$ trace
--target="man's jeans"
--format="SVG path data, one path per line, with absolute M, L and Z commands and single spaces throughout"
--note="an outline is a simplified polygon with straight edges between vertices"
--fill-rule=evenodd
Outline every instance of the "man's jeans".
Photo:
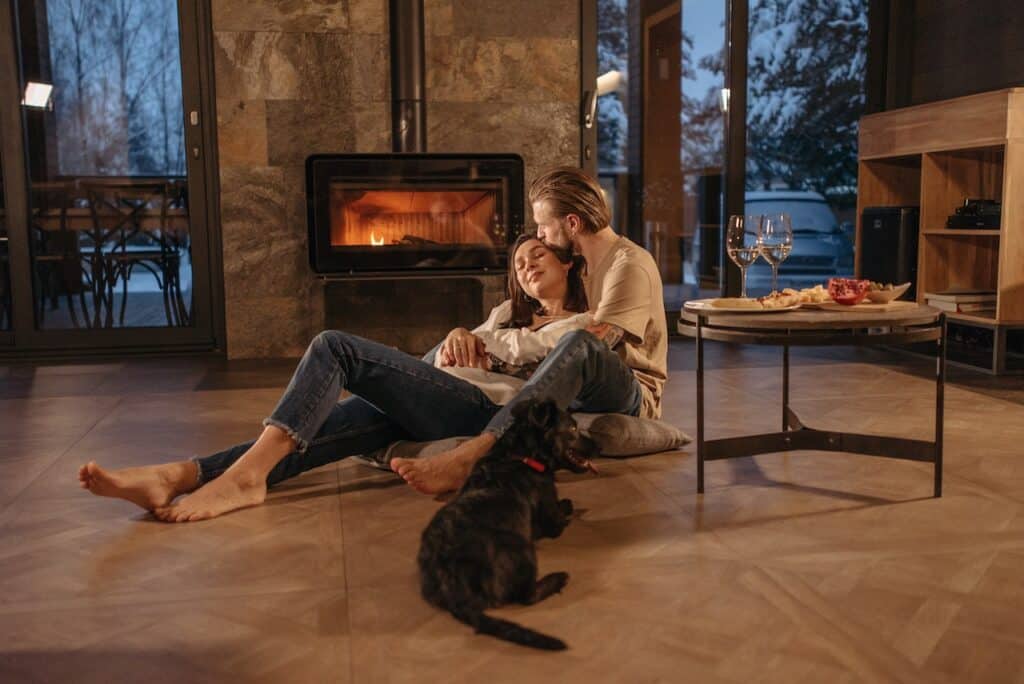
M 641 401 L 640 387 L 629 368 L 607 346 L 585 330 L 565 334 L 516 397 L 503 409 L 493 404 L 479 388 L 432 366 L 436 347 L 421 360 L 387 346 L 339 331 L 323 331 L 312 341 L 274 412 L 263 422 L 286 431 L 299 448 L 276 465 L 267 478 L 268 486 L 348 456 L 370 452 L 399 440 L 429 441 L 455 436 L 480 434 L 484 429 L 500 437 L 512 422 L 511 409 L 519 403 L 536 399 L 553 398 L 560 407 L 576 411 L 638 414 Z M 253 442 L 248 442 L 197 460 L 200 484 L 218 476 L 247 451 Z M 355 395 L 340 402 L 336 401 L 343 388 Z

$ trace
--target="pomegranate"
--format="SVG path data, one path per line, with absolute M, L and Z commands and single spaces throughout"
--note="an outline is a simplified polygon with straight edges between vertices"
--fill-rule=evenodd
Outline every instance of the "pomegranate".
M 833 301 L 846 305 L 855 305 L 861 302 L 867 295 L 870 289 L 870 281 L 850 278 L 831 278 L 828 283 L 828 291 Z

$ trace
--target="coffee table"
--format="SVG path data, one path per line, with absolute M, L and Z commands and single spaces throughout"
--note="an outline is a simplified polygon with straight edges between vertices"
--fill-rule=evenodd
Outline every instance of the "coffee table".
M 759 454 L 803 450 L 833 451 L 934 463 L 934 497 L 940 497 L 942 489 L 942 455 L 945 364 L 945 314 L 931 307 L 906 302 L 889 310 L 867 312 L 802 309 L 775 313 L 750 313 L 718 312 L 699 303 L 686 302 L 677 326 L 679 333 L 696 339 L 697 371 L 697 472 L 698 493 L 704 493 L 704 461 L 746 457 Z M 936 344 L 935 436 L 933 441 L 819 430 L 805 426 L 789 405 L 789 350 L 791 346 L 870 346 L 932 342 Z M 704 366 L 704 340 L 782 347 L 782 403 L 781 432 L 709 440 L 705 439 Z

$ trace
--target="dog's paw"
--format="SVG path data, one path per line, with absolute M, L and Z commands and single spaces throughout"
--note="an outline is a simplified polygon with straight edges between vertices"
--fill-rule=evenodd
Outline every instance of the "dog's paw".
M 572 501 L 569 499 L 562 499 L 558 501 L 559 510 L 563 516 L 568 517 L 572 515 L 574 508 Z
M 566 585 L 569 579 L 569 574 L 566 572 L 553 572 L 544 576 L 537 582 L 538 592 L 540 595 L 547 596 L 560 592 Z
M 549 580 L 554 588 L 553 593 L 561 592 L 568 582 L 569 578 L 569 574 L 566 572 L 554 572 L 547 575 L 545 579 Z

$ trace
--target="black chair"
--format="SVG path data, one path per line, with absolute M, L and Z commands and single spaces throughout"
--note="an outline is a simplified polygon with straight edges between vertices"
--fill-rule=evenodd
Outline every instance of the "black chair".
M 77 190 L 75 181 L 49 181 L 33 183 L 30 188 L 31 203 L 30 216 L 32 235 L 32 258 L 36 281 L 36 320 L 39 327 L 44 327 L 48 301 L 52 311 L 58 308 L 60 295 L 64 297 L 73 326 L 89 325 L 88 304 L 86 300 L 78 233 L 69 226 L 69 210 L 73 205 Z M 75 301 L 76 294 L 83 314 L 83 322 L 79 322 Z
M 94 284 L 99 278 L 100 286 L 94 288 L 103 311 L 102 321 L 97 310 L 97 321 L 108 327 L 113 326 L 114 292 L 120 286 L 121 294 L 117 324 L 124 326 L 129 282 L 136 268 L 143 268 L 154 277 L 161 292 L 168 325 L 187 325 L 189 320 L 180 292 L 180 271 L 181 247 L 169 227 L 169 212 L 172 203 L 168 183 L 162 180 L 152 181 L 119 180 L 83 181 L 82 186 L 88 195 L 93 224 L 91 232 L 93 276 Z

